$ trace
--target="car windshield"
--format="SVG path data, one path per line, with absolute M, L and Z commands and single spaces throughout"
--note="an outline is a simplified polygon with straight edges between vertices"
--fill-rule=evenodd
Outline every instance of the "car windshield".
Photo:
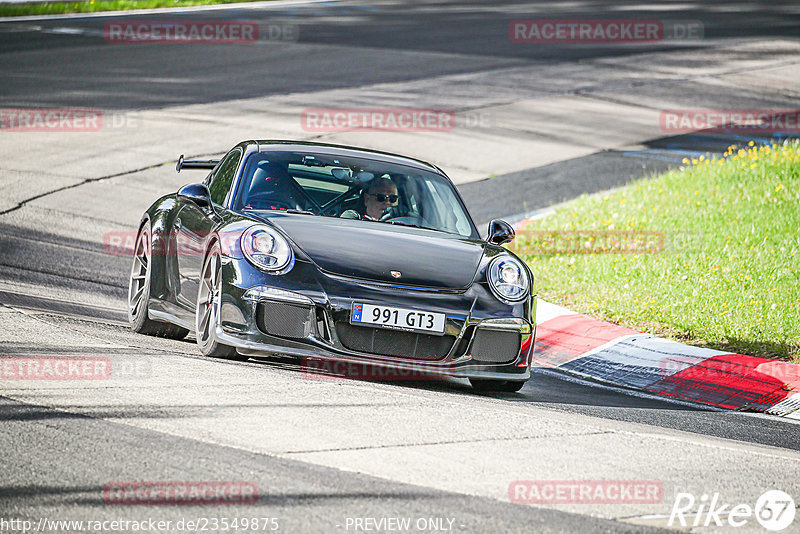
M 478 233 L 449 180 L 438 174 L 421 169 L 372 159 L 347 157 L 325 154 L 276 151 L 255 153 L 248 157 L 237 191 L 237 196 L 233 206 L 235 211 L 253 211 L 280 210 L 321 216 L 353 219 L 368 224 L 382 223 L 412 226 L 475 238 Z

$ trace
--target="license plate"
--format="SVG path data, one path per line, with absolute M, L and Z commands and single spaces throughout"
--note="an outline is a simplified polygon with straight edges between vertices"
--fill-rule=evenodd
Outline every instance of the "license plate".
M 444 333 L 446 315 L 442 313 L 435 313 L 409 309 L 360 303 L 354 303 L 351 316 L 351 324 L 369 324 L 389 328 Z

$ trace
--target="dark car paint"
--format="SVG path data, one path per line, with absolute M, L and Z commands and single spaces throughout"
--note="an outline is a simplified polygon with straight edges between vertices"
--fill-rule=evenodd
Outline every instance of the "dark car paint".
M 386 223 L 333 218 L 323 218 L 305 215 L 260 212 L 261 217 L 279 228 L 324 271 L 345 276 L 370 280 L 447 289 L 463 289 L 471 284 L 483 253 L 484 243 L 480 241 L 471 241 L 459 236 L 436 231 L 391 225 Z M 395 278 L 389 273 L 393 270 L 401 272 L 400 278 Z
M 294 268 L 285 275 L 270 274 L 257 269 L 235 249 L 223 261 L 223 326 L 256 343 L 273 343 L 288 347 L 315 349 L 314 340 L 274 339 L 258 330 L 253 320 L 254 304 L 241 298 L 248 288 L 261 285 L 287 289 L 307 296 L 329 313 L 331 319 L 346 321 L 354 300 L 447 313 L 446 334 L 463 335 L 467 326 L 473 326 L 486 319 L 512 317 L 523 318 L 534 330 L 535 297 L 531 295 L 517 303 L 501 303 L 491 292 L 485 277 L 487 263 L 498 254 L 514 255 L 500 246 L 434 231 L 374 222 L 350 221 L 326 217 L 275 212 L 233 212 L 221 206 L 203 209 L 173 193 L 160 198 L 145 213 L 142 224 L 149 224 L 153 234 L 153 265 L 149 309 L 167 314 L 184 327 L 193 326 L 200 269 L 209 245 L 229 228 L 241 229 L 253 224 L 267 224 L 284 234 L 292 244 L 297 259 Z M 482 372 L 495 372 L 528 377 L 529 354 L 513 365 L 493 366 L 481 365 Z M 387 276 L 387 269 L 402 271 L 401 281 Z M 243 143 L 244 158 L 255 150 L 252 143 Z M 335 355 L 337 347 L 326 345 L 315 347 Z M 471 369 L 471 362 L 442 362 Z M 531 286 L 534 278 L 526 266 Z M 230 194 L 225 203 L 233 202 Z
M 223 328 L 236 333 L 238 337 L 260 344 L 266 343 L 302 349 L 316 349 L 344 357 L 353 357 L 340 346 L 332 328 L 333 343 L 323 343 L 310 339 L 299 341 L 269 336 L 260 331 L 254 321 L 255 305 L 241 298 L 247 288 L 260 284 L 286 289 L 309 296 L 316 304 L 324 308 L 332 321 L 348 321 L 353 301 L 420 309 L 447 314 L 446 335 L 462 336 L 467 326 L 479 324 L 481 320 L 510 317 L 531 317 L 535 311 L 533 298 L 528 298 L 509 307 L 494 298 L 486 283 L 476 283 L 463 292 L 418 292 L 386 285 L 365 286 L 357 280 L 327 277 L 310 263 L 298 262 L 293 270 L 294 276 L 266 276 L 245 260 L 232 260 L 223 264 L 223 289 L 222 320 Z M 424 362 L 429 366 L 439 366 L 445 369 L 489 373 L 503 373 L 507 379 L 516 376 L 527 379 L 530 351 L 511 364 L 495 365 L 479 364 L 459 358 L 448 358 L 442 361 Z M 373 356 L 370 361 L 396 362 L 398 358 Z

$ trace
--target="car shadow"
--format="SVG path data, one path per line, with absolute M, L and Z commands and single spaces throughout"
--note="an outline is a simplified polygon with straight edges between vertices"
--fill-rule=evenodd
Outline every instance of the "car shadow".
M 587 382 L 580 383 L 532 368 L 532 377 L 519 392 L 480 392 L 473 389 L 468 380 L 449 377 L 404 377 L 378 370 L 373 373 L 364 370 L 367 366 L 359 365 L 353 368 L 331 365 L 309 365 L 306 360 L 275 355 L 262 357 L 251 357 L 248 361 L 269 368 L 284 370 L 301 374 L 305 379 L 321 381 L 349 381 L 391 385 L 400 388 L 491 398 L 510 402 L 538 404 L 543 406 L 568 405 L 601 408 L 628 408 L 688 411 L 719 411 L 714 408 L 675 403 L 650 396 L 640 396 L 633 390 L 627 391 L 622 388 L 610 389 L 599 384 L 594 385 Z M 347 372 L 357 368 L 357 376 Z

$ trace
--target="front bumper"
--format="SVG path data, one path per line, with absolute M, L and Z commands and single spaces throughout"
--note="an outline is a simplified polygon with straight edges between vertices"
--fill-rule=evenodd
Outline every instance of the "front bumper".
M 530 362 L 535 332 L 535 297 L 510 306 L 496 300 L 487 287 L 475 284 L 465 291 L 442 291 L 369 282 L 321 273 L 310 263 L 298 262 L 288 275 L 270 275 L 257 270 L 245 260 L 223 258 L 222 293 L 214 336 L 219 343 L 235 347 L 240 354 L 250 356 L 280 354 L 315 360 L 328 360 L 396 369 L 425 375 L 504 380 L 527 380 L 530 376 Z M 446 313 L 445 333 L 437 339 L 418 333 L 348 325 L 353 302 L 364 302 Z M 279 320 L 278 332 L 271 332 L 263 319 L 266 310 L 286 310 L 287 320 Z M 349 336 L 354 330 L 356 334 L 371 335 L 373 350 L 360 350 Z M 436 353 L 427 352 L 419 346 L 431 341 L 440 348 Z M 376 341 L 381 335 L 393 340 L 384 347 Z

